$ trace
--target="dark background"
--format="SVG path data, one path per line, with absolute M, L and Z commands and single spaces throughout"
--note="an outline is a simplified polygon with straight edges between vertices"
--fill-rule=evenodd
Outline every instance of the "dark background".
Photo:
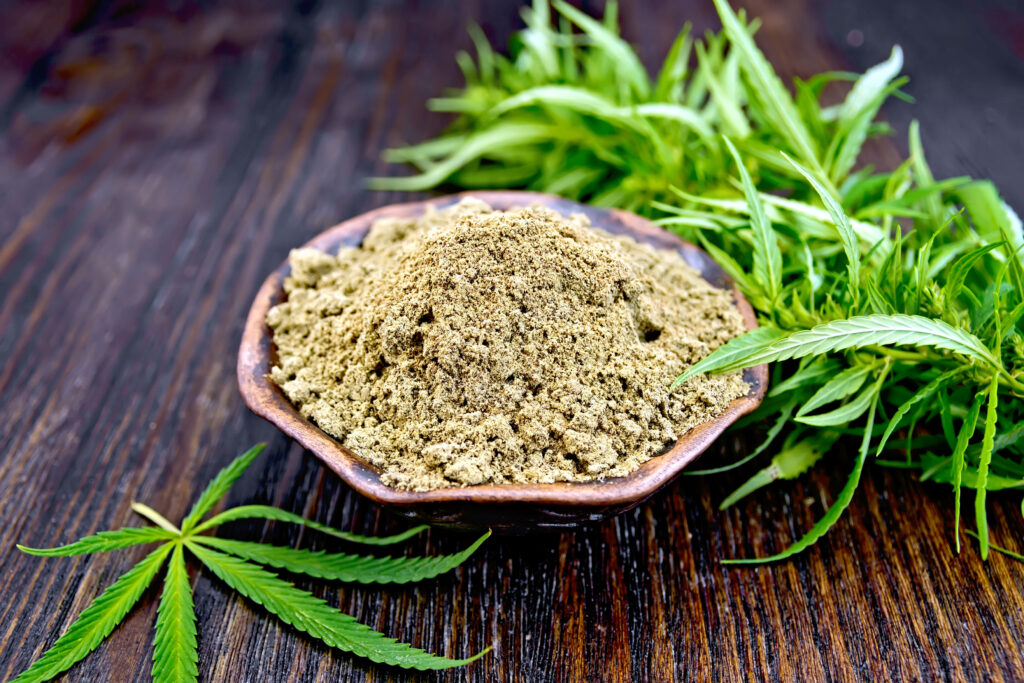
M 104 528 L 138 524 L 128 506 L 136 498 L 178 520 L 213 473 L 250 445 L 264 439 L 270 446 L 230 495 L 230 504 L 263 501 L 360 533 L 397 531 L 407 526 L 354 494 L 313 458 L 243 407 L 235 386 L 234 363 L 244 314 L 262 278 L 296 245 L 337 221 L 410 195 L 364 191 L 365 176 L 403 171 L 378 160 L 381 149 L 437 134 L 445 119 L 424 113 L 424 99 L 459 83 L 453 52 L 469 44 L 463 27 L 473 18 L 500 44 L 519 26 L 516 2 L 248 2 L 136 4 L 20 1 L 0 7 L 0 630 L 0 677 L 12 678 L 44 650 L 100 590 L 141 557 L 143 549 L 72 559 L 40 559 L 20 554 L 13 545 L 53 546 Z M 298 581 L 378 630 L 436 652 L 459 657 L 493 644 L 494 652 L 468 669 L 435 676 L 443 680 L 722 679 L 1024 679 L 1024 566 L 997 555 L 984 564 L 969 541 L 958 558 L 952 548 L 951 491 L 873 466 L 840 525 L 810 551 L 787 563 L 743 569 L 722 567 L 721 558 L 776 552 L 808 529 L 834 499 L 851 461 L 841 447 L 818 472 L 753 496 L 724 514 L 715 507 L 750 471 L 708 479 L 685 477 L 648 503 L 611 521 L 572 533 L 492 540 L 457 572 L 415 587 L 380 589 Z M 920 119 L 927 155 L 938 177 L 965 173 L 994 179 L 1012 205 L 1023 206 L 1024 11 L 1018 2 L 758 1 L 740 3 L 764 21 L 757 41 L 784 77 L 829 69 L 863 69 L 886 58 L 893 42 L 903 45 L 914 105 L 893 102 L 884 111 L 899 135 L 870 149 L 871 159 L 884 166 L 900 158 L 910 118 Z M 202 679 L 228 681 L 390 679 L 405 675 L 323 647 L 252 608 L 206 574 L 194 573 Z M 131 616 L 69 680 L 147 680 L 157 593 L 151 590 Z M 621 11 L 623 30 L 650 67 L 658 63 L 685 19 L 700 29 L 718 27 L 710 0 L 664 3 L 627 2 Z M 995 542 L 1021 551 L 1020 494 L 994 495 L 991 516 Z M 319 536 L 281 525 L 240 524 L 224 534 L 339 550 Z M 409 545 L 412 551 L 443 552 L 463 547 L 468 537 L 437 530 Z M 728 433 L 706 456 L 708 462 L 739 457 L 749 437 Z

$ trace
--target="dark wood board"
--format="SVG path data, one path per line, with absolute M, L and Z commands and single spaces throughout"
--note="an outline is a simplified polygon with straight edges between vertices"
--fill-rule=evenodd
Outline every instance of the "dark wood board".
M 0 536 L 0 677 L 13 677 L 41 653 L 102 588 L 143 555 L 143 549 L 72 559 L 40 559 L 18 553 L 13 543 L 52 546 L 102 529 L 138 524 L 128 506 L 136 498 L 178 519 L 216 470 L 257 440 L 270 446 L 230 495 L 230 503 L 268 502 L 359 533 L 398 531 L 407 525 L 354 494 L 315 459 L 245 408 L 235 386 L 234 367 L 244 316 L 260 283 L 294 246 L 344 218 L 414 196 L 364 191 L 365 176 L 399 171 L 380 162 L 381 149 L 435 134 L 445 121 L 423 113 L 424 100 L 459 82 L 452 55 L 469 44 L 463 28 L 471 18 L 501 42 L 518 26 L 516 2 L 185 3 L 13 2 L 0 9 Z M 413 587 L 379 589 L 299 581 L 373 627 L 433 651 L 457 657 L 493 644 L 494 652 L 468 669 L 422 677 L 427 680 L 858 680 L 1024 680 L 1024 566 L 996 555 L 985 564 L 969 543 L 958 558 L 952 549 L 951 493 L 872 466 L 842 523 L 813 549 L 786 563 L 742 569 L 722 567 L 721 558 L 779 550 L 808 529 L 834 499 L 852 459 L 839 448 L 828 469 L 754 496 L 724 514 L 715 507 L 750 471 L 714 478 L 685 478 L 633 511 L 580 532 L 493 540 L 453 574 Z M 882 165 L 896 158 L 910 117 L 918 117 L 937 175 L 968 173 L 995 178 L 1011 202 L 1021 207 L 1022 10 L 1011 2 L 758 2 L 743 3 L 764 22 L 757 39 L 783 74 L 804 76 L 828 68 L 865 68 L 902 43 L 917 102 L 885 109 L 901 136 L 871 150 Z M 210 575 L 194 572 L 203 681 L 405 680 L 406 674 L 321 647 L 238 598 Z M 157 592 L 150 591 L 130 618 L 67 680 L 147 681 Z M 621 24 L 652 67 L 687 18 L 700 30 L 717 25 L 710 1 L 624 3 Z M 1023 546 L 1019 494 L 994 495 L 991 517 L 996 542 L 1020 551 Z M 340 546 L 288 526 L 239 523 L 222 534 L 325 549 Z M 433 531 L 409 551 L 451 552 L 469 541 L 458 533 Z M 749 436 L 731 432 L 705 457 L 732 460 L 750 447 Z

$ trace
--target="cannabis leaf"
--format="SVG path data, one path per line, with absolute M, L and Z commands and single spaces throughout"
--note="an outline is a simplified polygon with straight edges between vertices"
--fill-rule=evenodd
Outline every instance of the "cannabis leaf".
M 697 37 L 684 24 L 656 76 L 648 75 L 617 27 L 617 3 L 608 0 L 601 21 L 565 4 L 536 0 L 505 55 L 491 47 L 478 29 L 471 32 L 478 56 L 459 55 L 466 85 L 428 103 L 430 109 L 458 114 L 443 137 L 386 153 L 385 159 L 413 165 L 416 176 L 372 180 L 374 187 L 423 190 L 445 183 L 468 188 L 519 187 L 646 214 L 670 231 L 701 245 L 732 279 L 758 313 L 760 328 L 725 344 L 675 379 L 675 385 L 702 372 L 723 372 L 771 362 L 771 394 L 743 425 L 761 423 L 767 431 L 761 444 L 736 462 L 700 470 L 704 474 L 720 473 L 762 456 L 772 460 L 724 502 L 730 504 L 768 483 L 795 477 L 810 467 L 835 468 L 835 459 L 822 456 L 839 433 L 862 436 L 856 462 L 835 506 L 790 552 L 806 548 L 838 519 L 856 488 L 870 448 L 881 465 L 917 470 L 922 479 L 950 484 L 957 530 L 963 489 L 974 489 L 975 523 L 983 557 L 991 547 L 985 508 L 989 492 L 1024 487 L 1024 224 L 990 181 L 959 176 L 936 181 L 927 161 L 917 122 L 908 126 L 908 157 L 889 170 L 864 165 L 860 152 L 868 139 L 893 132 L 875 117 L 887 99 L 901 96 L 904 55 L 895 45 L 887 59 L 861 74 L 823 73 L 785 83 L 754 41 L 758 22 L 721 0 L 713 0 L 724 29 Z M 846 95 L 836 103 L 835 90 L 845 87 Z M 896 446 L 902 457 L 885 459 Z
M 768 348 L 775 342 L 786 335 L 783 331 L 770 327 L 762 327 L 732 339 L 718 348 L 714 364 L 704 359 L 688 369 L 673 382 L 673 387 L 700 373 L 715 371 L 724 372 L 725 367 L 750 367 L 746 360 L 764 349 Z
M 745 355 L 736 357 L 729 355 L 710 355 L 687 370 L 681 377 L 681 382 L 700 372 L 726 372 L 765 363 L 867 346 L 911 345 L 916 346 L 929 346 L 955 352 L 991 366 L 997 365 L 991 353 L 978 338 L 968 332 L 954 328 L 943 321 L 917 316 L 899 314 L 859 316 L 827 323 L 787 335 L 767 345 L 757 344 Z
M 975 397 L 959 432 L 953 454 L 952 465 L 954 494 L 955 498 L 954 526 L 955 544 L 958 553 L 960 550 L 960 523 L 962 479 L 965 462 L 965 456 L 968 445 L 975 432 L 980 410 L 986 395 L 979 393 Z
M 197 633 L 193 594 L 185 557 L 186 549 L 218 578 L 286 623 L 332 646 L 379 663 L 423 670 L 448 668 L 467 664 L 484 655 L 490 648 L 466 659 L 451 659 L 434 655 L 376 632 L 306 591 L 262 568 L 261 564 L 332 580 L 366 583 L 407 583 L 434 577 L 460 565 L 491 535 L 489 531 L 460 553 L 436 557 L 376 557 L 297 549 L 199 534 L 227 521 L 258 518 L 298 523 L 347 541 L 372 545 L 385 545 L 405 540 L 427 528 L 420 526 L 391 537 L 367 537 L 344 532 L 276 508 L 258 505 L 232 507 L 203 522 L 204 518 L 265 447 L 261 444 L 244 453 L 217 474 L 197 500 L 179 528 L 150 507 L 134 502 L 132 508 L 157 526 L 103 531 L 58 548 L 40 549 L 17 546 L 24 552 L 45 557 L 81 555 L 158 542 L 163 544 L 115 581 L 81 613 L 64 634 L 29 668 L 14 680 L 18 683 L 46 681 L 69 669 L 95 649 L 128 614 L 168 560 L 155 628 L 152 676 L 159 683 L 197 680 Z
M 758 278 L 767 295 L 769 302 L 776 302 L 782 286 L 782 258 L 778 243 L 778 239 L 773 229 L 748 172 L 735 146 L 726 137 L 725 142 L 737 165 L 740 175 L 744 194 L 751 209 L 751 223 L 754 234 L 753 275 Z
M 365 583 L 408 583 L 435 577 L 456 567 L 466 560 L 488 537 L 489 533 L 482 536 L 473 544 L 461 552 L 447 556 L 408 558 L 378 557 L 362 556 L 342 553 L 332 554 L 230 539 L 211 537 L 195 537 L 195 541 L 224 551 L 242 558 L 296 573 L 301 573 L 325 579 Z
M 784 157 L 803 175 L 821 199 L 825 206 L 838 232 L 846 256 L 849 275 L 849 283 L 852 296 L 852 307 L 856 310 L 859 293 L 861 258 L 859 241 L 846 214 L 832 192 L 826 189 L 815 176 L 783 153 Z
M 177 537 L 176 532 L 156 527 L 144 527 L 140 528 L 126 528 L 109 531 L 101 531 L 94 535 L 85 537 L 69 545 L 46 549 L 36 549 L 18 545 L 19 549 L 29 554 L 46 557 L 69 556 L 102 552 L 161 541 L 171 540 Z
M 731 45 L 742 57 L 740 64 L 744 73 L 755 85 L 753 92 L 763 104 L 765 113 L 774 128 L 784 136 L 802 160 L 811 165 L 814 172 L 821 178 L 825 177 L 824 170 L 818 160 L 817 150 L 812 138 L 791 97 L 769 63 L 757 48 L 748 32 L 725 0 L 713 0 L 723 24 L 723 28 L 731 41 Z
M 870 407 L 868 411 L 867 424 L 862 436 L 853 471 L 833 504 L 822 518 L 799 540 L 781 552 L 766 558 L 748 558 L 723 560 L 727 564 L 744 564 L 779 561 L 792 556 L 811 546 L 829 530 L 849 505 L 857 488 L 870 447 L 870 443 L 878 402 L 880 390 L 887 373 L 887 367 L 879 375 L 869 394 Z
M 182 543 L 174 543 L 172 552 L 159 605 L 155 630 L 152 674 L 154 681 L 195 681 L 198 675 L 197 637 L 192 589 L 188 576 Z
M 78 662 L 99 645 L 125 617 L 157 574 L 171 547 L 164 545 L 151 553 L 112 584 L 84 610 L 79 617 L 42 657 L 15 679 L 15 683 L 24 683 L 49 680 Z
M 186 534 L 190 532 L 201 518 L 224 496 L 257 456 L 264 450 L 266 444 L 258 444 L 241 455 L 220 471 L 201 493 L 187 516 L 183 519 L 181 527 L 182 533 Z
M 463 665 L 481 657 L 483 653 L 461 660 L 453 660 L 439 657 L 384 636 L 335 609 L 319 598 L 286 582 L 255 564 L 212 550 L 192 541 L 186 541 L 186 546 L 203 564 L 228 585 L 254 602 L 261 605 L 286 623 L 321 640 L 327 644 L 348 651 L 376 662 L 423 670 L 448 668 Z

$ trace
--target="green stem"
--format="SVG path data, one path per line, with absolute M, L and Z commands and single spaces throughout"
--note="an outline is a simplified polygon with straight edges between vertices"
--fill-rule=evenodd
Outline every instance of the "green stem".
M 910 351 L 906 351 L 889 347 L 877 346 L 872 346 L 863 347 L 869 351 L 887 356 L 894 359 L 911 361 L 915 362 L 934 361 L 935 358 L 925 353 Z
M 1016 393 L 1024 394 L 1024 384 L 1019 381 L 1004 367 L 999 367 L 999 373 L 1003 378 L 1003 382 L 1011 388 Z

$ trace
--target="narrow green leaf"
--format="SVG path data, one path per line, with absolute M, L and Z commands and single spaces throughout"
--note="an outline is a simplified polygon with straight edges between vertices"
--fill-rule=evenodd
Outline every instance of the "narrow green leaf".
M 958 434 L 956 446 L 953 452 L 951 468 L 955 502 L 954 511 L 954 531 L 956 551 L 960 553 L 960 539 L 959 535 L 961 506 L 961 492 L 965 461 L 964 457 L 969 443 L 975 432 L 980 410 L 985 397 L 985 393 L 979 393 L 975 397 Z
M 817 384 L 820 379 L 834 377 L 839 370 L 840 365 L 835 360 L 825 357 L 820 357 L 808 363 L 802 368 L 781 382 L 774 383 L 767 397 L 774 397 L 807 385 Z
M 693 44 L 690 24 L 686 23 L 677 36 L 664 61 L 657 78 L 653 100 L 665 102 L 679 101 L 682 93 L 683 83 L 688 67 L 690 52 Z
M 531 62 L 539 66 L 544 77 L 551 77 L 557 74 L 559 70 L 559 66 L 556 48 L 552 35 L 550 10 L 547 0 L 540 0 L 531 7 L 523 7 L 522 15 L 528 28 L 520 34 L 532 58 Z
M 871 128 L 874 119 L 882 104 L 900 82 L 893 83 L 902 68 L 903 61 L 901 47 L 894 46 L 889 59 L 868 69 L 856 82 L 840 107 L 837 119 L 837 130 L 835 138 L 826 157 L 831 158 L 830 177 L 836 182 L 844 178 L 855 163 Z
M 819 407 L 844 398 L 851 395 L 860 389 L 872 371 L 876 369 L 876 364 L 865 364 L 852 366 L 834 375 L 832 379 L 818 389 L 815 393 L 800 409 L 797 413 L 797 418 L 805 415 Z
M 753 253 L 755 277 L 759 278 L 764 285 L 770 302 L 777 301 L 782 285 L 782 257 L 777 237 L 769 221 L 754 185 L 735 147 L 729 139 L 722 137 L 735 161 L 739 172 L 745 197 L 750 207 L 751 217 L 751 225 L 754 235 L 754 246 Z
M 759 191 L 759 198 L 764 205 L 768 216 L 772 222 L 783 226 L 788 225 L 800 231 L 802 237 L 834 241 L 838 232 L 834 219 L 826 209 Z M 721 199 L 691 194 L 673 186 L 672 193 L 684 200 L 724 211 L 749 215 L 751 210 L 745 199 Z M 879 227 L 865 221 L 847 219 L 858 239 L 867 245 L 873 245 L 888 239 Z
M 869 389 L 862 392 L 855 398 L 829 412 L 810 415 L 797 416 L 794 420 L 804 424 L 820 427 L 836 427 L 848 424 L 861 416 L 874 401 L 875 397 L 873 391 Z
M 809 171 L 787 156 L 786 157 L 811 185 L 822 200 L 838 231 L 843 248 L 847 258 L 850 280 L 846 287 L 851 291 L 855 308 L 859 296 L 861 259 L 859 242 L 848 217 L 836 197 Z
M 1011 489 L 1019 489 L 1024 487 L 1024 477 L 1008 477 L 996 474 L 990 471 L 986 476 L 985 489 L 989 492 Z M 965 466 L 962 475 L 962 487 L 978 490 L 979 474 L 978 469 L 970 466 Z M 953 483 L 947 472 L 940 470 L 932 480 L 941 483 Z
M 769 466 L 759 471 L 733 492 L 720 504 L 719 509 L 723 511 L 756 490 L 779 479 L 793 479 L 806 471 L 817 462 L 835 439 L 820 438 L 808 438 L 786 447 L 775 456 Z
M 955 328 L 940 320 L 901 314 L 856 316 L 843 320 L 837 320 L 793 333 L 774 342 L 747 345 L 733 353 L 718 355 L 728 344 L 721 347 L 684 373 L 683 380 L 699 372 L 726 372 L 759 364 L 809 356 L 872 345 L 881 346 L 908 345 L 930 347 L 952 351 L 982 362 L 990 367 L 1000 367 L 998 363 L 980 340 L 968 332 Z
M 576 112 L 614 121 L 620 124 L 635 128 L 639 127 L 636 118 L 630 116 L 630 111 L 617 105 L 605 97 L 580 87 L 564 85 L 545 85 L 528 89 L 511 96 L 497 104 L 489 111 L 490 115 L 496 117 L 518 108 L 535 105 L 566 108 Z
M 938 394 L 938 409 L 942 434 L 946 440 L 947 444 L 949 448 L 955 448 L 956 441 L 953 423 L 952 406 L 947 389 L 941 389 Z
M 876 458 L 880 455 L 892 434 L 899 425 L 902 420 L 914 407 L 932 396 L 937 390 L 956 377 L 962 372 L 962 368 L 955 368 L 940 375 L 914 394 L 911 398 L 901 404 L 887 426 L 876 451 Z
M 779 413 L 771 427 L 768 431 L 764 440 L 749 454 L 737 461 L 728 465 L 700 470 L 685 470 L 683 475 L 696 476 L 714 474 L 732 470 L 742 466 L 756 458 L 770 446 L 788 423 L 795 406 L 795 401 L 790 401 Z
M 704 237 L 702 232 L 699 236 L 702 246 L 734 281 L 739 289 L 747 296 L 755 307 L 762 308 L 754 301 L 763 300 L 767 305 L 767 300 L 764 296 L 760 285 L 747 276 L 742 267 L 726 252 L 715 245 Z
M 489 84 L 493 81 L 495 68 L 495 55 L 483 31 L 479 25 L 474 22 L 470 22 L 467 30 L 473 43 L 477 53 L 477 60 L 479 64 L 479 74 L 481 79 L 485 84 Z
M 722 70 L 720 66 L 711 66 L 706 48 L 700 43 L 696 43 L 695 50 L 699 74 L 702 78 L 710 96 L 709 106 L 713 106 L 720 121 L 720 127 L 726 134 L 741 139 L 750 136 L 750 125 L 744 112 L 740 100 L 730 93 L 721 81 L 719 74 Z
M 220 471 L 208 485 L 193 505 L 192 509 L 182 522 L 181 531 L 185 534 L 189 533 L 205 514 L 210 511 L 244 472 L 252 462 L 265 448 L 267 444 L 258 444 L 241 455 Z
M 691 129 L 710 144 L 714 134 L 710 127 L 699 113 L 685 106 L 671 103 L 647 103 L 638 105 L 633 109 L 633 113 L 646 118 L 670 120 L 682 124 Z
M 1008 244 L 1011 252 L 1016 252 L 1016 261 L 1024 264 L 1024 252 L 1019 251 L 1024 244 L 1024 236 L 1019 225 L 1015 225 L 1010 212 L 1000 197 L 998 190 L 992 182 L 987 180 L 977 180 L 957 187 L 956 193 L 964 204 L 978 232 L 984 241 L 991 242 L 1002 240 Z
M 32 666 L 17 677 L 12 683 L 25 683 L 46 681 L 67 670 L 94 650 L 116 627 L 136 603 L 158 572 L 172 546 L 168 544 L 153 551 L 113 583 L 85 609 L 63 635 Z
M 995 437 L 992 449 L 993 453 L 1012 446 L 1024 439 L 1024 422 L 1020 422 L 1014 427 L 1008 431 L 999 434 Z
M 745 564 L 775 562 L 788 558 L 804 550 L 812 545 L 826 533 L 836 523 L 851 501 L 858 485 L 868 453 L 878 404 L 878 397 L 886 372 L 882 372 L 874 387 L 874 399 L 870 406 L 854 468 L 835 502 L 821 519 L 798 541 L 782 552 L 767 558 L 743 558 L 722 560 L 726 564 Z
M 896 307 L 893 302 L 887 298 L 875 281 L 869 280 L 864 283 L 864 288 L 868 304 L 867 311 L 868 314 L 883 314 L 888 315 L 897 313 Z
M 447 156 L 452 154 L 465 144 L 467 136 L 463 134 L 450 134 L 435 139 L 404 147 L 385 150 L 383 154 L 384 160 L 390 163 L 401 163 L 405 162 L 412 163 L 418 167 L 433 166 L 428 161 L 434 159 Z M 447 109 L 440 109 L 440 111 L 447 111 Z
M 482 656 L 486 650 L 470 658 L 458 660 L 437 656 L 387 637 L 343 613 L 312 594 L 296 587 L 254 564 L 216 551 L 190 540 L 185 542 L 190 551 L 211 571 L 229 586 L 254 602 L 262 606 L 286 623 L 322 641 L 326 644 L 379 663 L 420 670 L 443 669 L 464 665 Z
M 293 513 L 269 506 L 259 505 L 246 505 L 227 509 L 196 527 L 193 532 L 197 534 L 224 523 L 245 519 L 264 519 L 299 524 L 346 541 L 368 545 L 382 546 L 402 542 L 430 528 L 426 525 L 417 526 L 395 535 L 383 537 L 364 536 L 339 530 L 302 517 Z
M 561 0 L 556 0 L 552 4 L 559 13 L 581 29 L 594 44 L 606 52 L 612 59 L 617 74 L 624 79 L 639 97 L 646 99 L 650 93 L 650 82 L 647 72 L 632 47 L 613 32 L 599 22 Z
M 936 244 L 927 272 L 929 279 L 936 280 L 949 269 L 950 265 L 973 245 L 973 241 L 967 238 L 963 238 L 951 242 Z M 945 232 L 950 226 L 950 222 L 956 221 L 957 215 L 953 215 L 940 232 Z M 944 237 L 940 237 L 940 242 Z
M 840 107 L 838 121 L 854 121 L 861 111 L 872 106 L 879 94 L 883 93 L 890 82 L 897 77 L 903 65 L 903 53 L 901 47 L 897 45 L 892 48 L 890 56 L 887 60 L 870 68 L 858 78 Z
M 793 480 L 811 468 L 825 453 L 829 451 L 840 435 L 841 432 L 830 430 L 821 431 L 794 444 L 775 457 L 773 461 L 778 469 L 778 479 Z M 811 453 L 803 453 L 804 449 L 810 449 Z
M 564 139 L 566 131 L 553 125 L 526 123 L 512 121 L 497 124 L 490 128 L 466 137 L 456 151 L 424 172 L 413 176 L 397 177 L 380 177 L 368 179 L 367 185 L 370 189 L 377 190 L 406 191 L 421 191 L 429 189 L 445 181 L 454 173 L 466 165 L 501 148 L 515 148 L 546 140 Z
M 152 675 L 155 683 L 184 683 L 197 681 L 197 637 L 193 597 L 181 543 L 176 543 L 173 547 L 160 600 L 155 630 Z
M 138 528 L 131 527 L 108 531 L 101 531 L 94 535 L 84 537 L 73 543 L 53 548 L 40 549 L 17 545 L 19 549 L 29 554 L 43 557 L 70 556 L 95 553 L 130 547 L 154 542 L 170 540 L 177 537 L 175 533 L 156 527 L 144 527 Z
M 834 217 L 829 211 L 798 201 L 761 192 L 760 197 L 766 204 L 818 222 L 824 225 L 832 226 L 839 230 Z M 886 234 L 875 224 L 865 221 L 849 219 L 850 226 L 859 239 L 866 244 L 874 244 L 887 239 Z
M 941 231 L 953 217 L 952 213 L 943 220 L 942 211 L 936 216 L 936 222 L 927 222 L 931 217 L 927 212 L 919 209 L 922 202 L 932 198 L 938 199 L 946 192 L 957 189 L 970 179 L 962 176 L 946 179 L 906 191 L 901 187 L 893 197 L 887 194 L 885 198 L 864 207 L 857 212 L 857 216 L 891 218 L 897 216 L 905 216 L 922 219 L 915 224 L 915 228 L 921 235 L 926 237 L 937 230 Z
M 934 177 L 926 160 L 920 138 L 920 129 L 917 119 L 911 121 L 909 128 L 908 141 L 909 150 L 911 157 L 910 161 L 918 186 L 926 186 L 934 184 Z M 930 195 L 924 199 L 932 223 L 937 226 L 942 223 L 942 204 L 940 198 L 935 195 Z
M 664 103 L 652 103 L 629 107 L 619 106 L 605 97 L 580 87 L 564 85 L 545 85 L 532 88 L 513 95 L 498 103 L 487 114 L 496 117 L 516 109 L 529 106 L 559 107 L 577 113 L 592 116 L 649 136 L 655 135 L 646 118 L 673 120 L 691 128 L 709 142 L 713 136 L 711 129 L 698 112 L 678 104 Z
M 733 49 L 738 50 L 742 56 L 740 67 L 754 86 L 753 90 L 765 106 L 765 113 L 776 130 L 783 135 L 791 147 L 804 162 L 808 164 L 819 177 L 825 178 L 824 171 L 819 162 L 816 148 L 810 135 L 802 120 L 790 95 L 726 0 L 713 0 L 724 28 L 728 35 Z
M 314 551 L 213 537 L 195 537 L 195 540 L 248 560 L 296 573 L 300 573 L 331 580 L 366 583 L 405 583 L 421 581 L 442 574 L 460 565 L 491 535 L 487 532 L 465 550 L 451 555 L 415 557 L 373 557 L 341 553 L 329 554 L 324 551 Z
M 727 509 L 755 491 L 776 481 L 777 475 L 772 465 L 769 466 L 760 470 L 753 475 L 723 500 L 719 506 L 719 510 L 723 510 Z
M 989 539 L 986 506 L 987 478 L 992 455 L 998 412 L 998 393 L 999 389 L 998 376 L 993 376 L 990 384 L 982 451 L 979 463 L 977 489 L 975 500 L 975 514 L 982 559 L 987 559 L 989 546 Z
M 711 354 L 689 368 L 672 383 L 673 388 L 680 385 L 688 379 L 703 372 L 725 372 L 719 368 L 732 365 L 738 368 L 750 366 L 742 364 L 745 359 L 755 354 L 761 353 L 775 342 L 783 338 L 785 333 L 775 327 L 760 327 L 731 340 L 718 348 Z
M 978 261 L 988 254 L 1003 246 L 1005 242 L 1000 241 L 984 245 L 964 254 L 957 258 L 945 273 L 945 283 L 944 288 L 949 301 L 954 301 L 960 294 L 967 276 Z

